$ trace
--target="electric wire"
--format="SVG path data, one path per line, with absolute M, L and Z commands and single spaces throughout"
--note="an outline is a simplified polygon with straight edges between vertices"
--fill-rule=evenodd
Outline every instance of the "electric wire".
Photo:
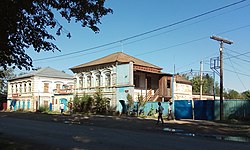
M 238 73 L 237 73 L 235 68 L 230 58 L 229 59 L 231 64 L 234 71 L 234 72 L 241 83 L 242 85 L 245 89 L 246 91 L 247 89 L 246 87 L 240 78 Z M 225 52 L 227 55 L 229 54 Z
M 116 43 L 118 43 L 132 39 L 146 35 L 151 33 L 165 29 L 176 25 L 184 23 L 188 21 L 193 20 L 197 18 L 199 18 L 206 15 L 219 11 L 227 8 L 241 3 L 246 1 L 247 0 L 242 0 L 240 1 L 226 5 L 222 7 L 217 8 L 210 11 L 205 12 L 195 16 L 179 21 L 176 22 L 162 27 L 158 28 L 142 33 L 126 38 L 125 38 L 121 40 L 116 41 L 105 44 L 104 44 L 90 48 L 82 50 L 69 53 L 55 56 L 33 60 L 34 61 L 46 60 L 70 55 L 75 54 L 86 51 L 90 51 L 91 50 L 100 48 L 115 44 Z

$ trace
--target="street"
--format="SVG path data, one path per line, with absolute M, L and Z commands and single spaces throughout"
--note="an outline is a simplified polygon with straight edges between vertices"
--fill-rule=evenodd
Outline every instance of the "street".
M 141 150 L 150 149 L 189 149 L 196 150 L 222 149 L 233 150 L 238 149 L 242 150 L 246 149 L 250 149 L 250 143 L 245 143 L 225 141 L 202 137 L 191 137 L 179 135 L 175 135 L 164 131 L 160 132 L 150 132 L 141 130 L 139 131 L 124 129 L 117 129 L 106 127 L 101 127 L 72 124 L 66 124 L 62 122 L 48 122 L 31 120 L 12 118 L 7 117 L 9 116 L 1 116 L 0 127 L 1 125 L 0 132 L 1 138 L 4 137 L 12 138 L 30 143 L 34 146 L 35 149 L 44 149 L 45 146 L 48 149 L 117 149 L 143 149 Z

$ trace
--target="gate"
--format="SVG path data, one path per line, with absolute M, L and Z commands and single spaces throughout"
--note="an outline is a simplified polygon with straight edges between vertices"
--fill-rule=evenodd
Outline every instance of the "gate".
M 194 118 L 197 120 L 214 120 L 214 100 L 194 100 Z
M 176 119 L 193 119 L 192 110 L 192 100 L 175 100 L 174 103 L 174 114 Z

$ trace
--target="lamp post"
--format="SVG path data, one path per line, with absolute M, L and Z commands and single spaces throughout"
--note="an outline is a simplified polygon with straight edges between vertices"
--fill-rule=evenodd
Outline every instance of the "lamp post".
M 209 37 L 212 39 L 220 42 L 220 120 L 224 120 L 223 102 L 223 47 L 224 43 L 232 45 L 230 44 L 233 44 L 233 42 L 219 37 L 213 36 Z

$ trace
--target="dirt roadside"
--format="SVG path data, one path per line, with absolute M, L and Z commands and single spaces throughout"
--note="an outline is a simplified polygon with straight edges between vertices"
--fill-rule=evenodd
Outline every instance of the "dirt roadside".
M 113 128 L 138 131 L 142 130 L 150 132 L 162 132 L 165 127 L 172 131 L 171 129 L 177 130 L 181 131 L 185 133 L 200 134 L 220 135 L 235 136 L 239 136 L 250 137 L 250 122 L 240 122 L 236 121 L 232 122 L 226 122 L 198 120 L 178 120 L 172 121 L 174 120 L 168 121 L 166 119 L 164 125 L 156 125 L 156 118 L 144 118 L 121 116 L 116 116 L 94 115 L 89 116 L 83 115 L 63 115 L 59 114 L 55 115 L 50 114 L 26 112 L 27 113 L 21 112 L 0 112 L 0 118 L 5 116 L 17 118 L 22 119 L 28 119 L 40 121 L 51 121 L 61 123 L 93 126 L 109 128 Z
M 66 124 L 82 125 L 99 127 L 120 129 L 124 130 L 143 131 L 158 133 L 162 133 L 166 132 L 169 134 L 181 133 L 183 135 L 187 134 L 190 135 L 219 135 L 223 136 L 244 137 L 250 140 L 250 126 L 249 122 L 239 122 L 235 121 L 233 122 L 220 122 L 196 120 L 183 120 L 167 121 L 166 119 L 164 125 L 156 125 L 156 118 L 142 118 L 122 116 L 116 116 L 94 115 L 89 116 L 83 115 L 71 115 L 51 114 L 38 113 L 26 112 L 0 112 L 0 122 L 2 117 L 11 117 L 21 119 L 35 120 L 38 121 L 54 122 Z M 48 147 L 45 145 L 41 145 L 38 143 L 27 143 L 27 141 L 20 139 L 14 139 L 11 137 L 7 137 L 0 134 L 0 149 L 11 149 L 32 150 L 35 148 L 48 149 L 55 149 L 52 147 Z

